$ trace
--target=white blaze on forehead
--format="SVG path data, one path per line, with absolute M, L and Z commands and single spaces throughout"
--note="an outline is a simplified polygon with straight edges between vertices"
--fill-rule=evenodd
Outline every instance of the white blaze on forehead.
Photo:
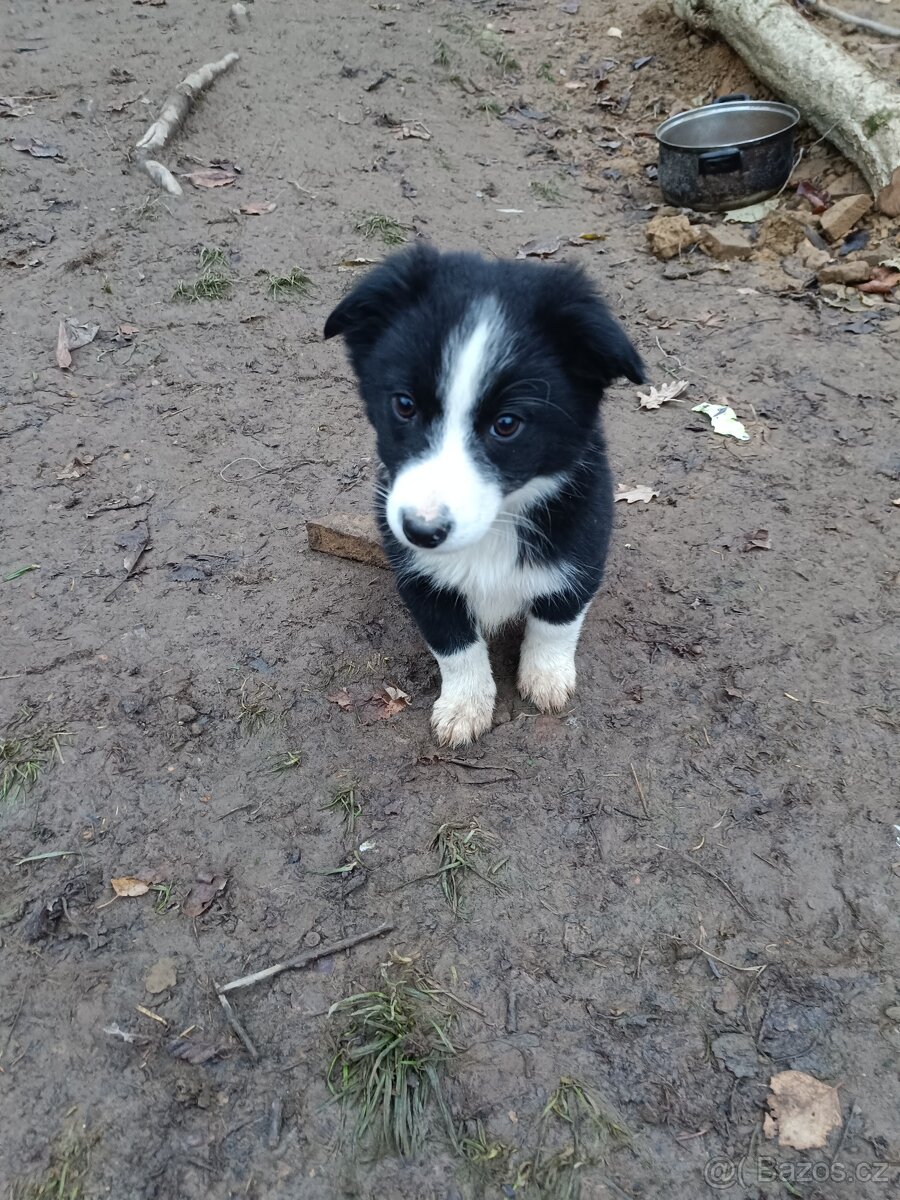
M 479 401 L 509 353 L 509 338 L 500 306 L 494 298 L 481 302 L 445 344 L 438 393 L 443 417 L 435 424 L 428 453 L 418 461 L 401 471 L 392 487 L 387 506 L 388 520 L 395 534 L 402 539 L 402 510 L 408 510 L 422 521 L 433 521 L 446 514 L 452 520 L 452 532 L 439 551 L 458 549 L 483 537 L 499 512 L 503 496 L 499 484 L 487 467 L 473 456 L 474 417 Z

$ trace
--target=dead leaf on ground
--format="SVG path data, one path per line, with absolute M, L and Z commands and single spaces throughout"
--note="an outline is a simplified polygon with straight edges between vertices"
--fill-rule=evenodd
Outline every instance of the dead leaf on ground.
M 399 125 L 391 128 L 391 132 L 397 140 L 415 139 L 426 140 L 431 140 L 432 134 L 420 120 L 412 123 Z
M 177 983 L 176 963 L 173 958 L 167 957 L 159 960 L 151 967 L 144 981 L 145 990 L 152 995 L 158 995 L 175 987 Z
M 621 484 L 617 489 L 614 498 L 615 501 L 626 501 L 629 505 L 636 502 L 648 503 L 655 497 L 659 495 L 658 491 L 644 485 L 640 485 L 629 489 Z
M 660 388 L 650 387 L 649 393 L 638 392 L 641 409 L 654 410 L 660 408 L 663 404 L 676 400 L 687 388 L 690 384 L 685 380 L 667 382 Z
M 56 352 L 56 361 L 60 369 L 67 369 L 71 367 L 72 359 L 68 346 L 68 341 L 65 320 L 59 322 Z
M 116 896 L 127 898 L 139 897 L 149 892 L 149 884 L 143 880 L 133 876 L 114 877 L 110 882 Z
M 841 1126 L 843 1119 L 837 1089 L 823 1083 L 812 1076 L 801 1071 L 789 1070 L 774 1075 L 770 1081 L 770 1092 L 766 1102 L 771 1113 L 764 1118 L 764 1133 L 767 1138 L 777 1137 L 780 1145 L 799 1150 L 804 1150 L 824 1147 L 832 1130 Z
M 0 117 L 17 118 L 28 116 L 33 114 L 34 110 L 32 105 L 19 103 L 16 102 L 17 98 L 5 97 L 0 97 Z
M 768 530 L 761 528 L 745 535 L 744 539 L 743 552 L 748 552 L 754 550 L 771 550 L 772 547 L 770 534 Z
M 807 200 L 814 214 L 819 214 L 825 211 L 831 204 L 831 198 L 828 192 L 818 188 L 810 180 L 801 180 L 796 189 L 796 195 Z
M 350 257 L 342 259 L 337 265 L 339 273 L 350 270 L 357 270 L 368 266 L 377 264 L 380 260 L 361 256 L 357 257 Z
M 228 880 L 226 876 L 214 875 L 206 873 L 198 873 L 196 882 L 192 887 L 182 906 L 182 911 L 188 918 L 196 918 L 205 913 L 211 906 L 216 898 L 225 890 Z
M 397 715 L 409 706 L 411 698 L 406 692 L 397 687 L 385 684 L 380 690 L 372 695 L 368 703 L 361 714 L 361 718 L 364 724 L 371 724 L 379 720 L 388 719 Z
M 116 498 L 101 505 L 96 509 L 86 514 L 87 518 L 91 519 L 107 511 L 113 511 L 142 506 L 152 500 L 155 494 L 154 490 L 143 484 L 139 484 L 130 497 Z M 148 882 L 159 882 L 152 879 Z
M 524 259 L 528 257 L 548 258 L 559 251 L 561 244 L 561 239 L 557 237 L 545 239 L 534 239 L 521 245 L 517 250 L 517 259 Z
M 75 480 L 79 479 L 86 474 L 89 467 L 93 462 L 95 456 L 88 454 L 83 454 L 80 456 L 75 456 L 58 472 L 56 476 L 58 480 Z
M 266 215 L 274 211 L 277 206 L 275 202 L 251 202 L 240 205 L 240 213 L 247 215 Z
M 117 333 L 123 338 L 130 341 L 139 331 L 139 327 L 132 324 L 122 323 L 117 326 Z
M 36 158 L 63 158 L 61 150 L 55 145 L 44 143 L 34 138 L 29 137 L 11 139 L 12 148 L 17 151 L 27 153 Z
M 99 325 L 78 324 L 68 319 L 62 319 L 59 324 L 56 351 L 56 357 L 57 365 L 62 369 L 67 369 L 71 367 L 72 361 L 71 352 L 91 343 L 96 337 L 99 330 Z
M 133 528 L 118 535 L 115 539 L 115 545 L 126 551 L 123 561 L 123 565 L 126 572 L 131 572 L 148 546 L 150 538 L 149 528 L 146 522 L 138 522 Z
M 189 1038 L 178 1038 L 170 1044 L 169 1051 L 172 1056 L 193 1065 L 201 1065 L 220 1055 L 223 1051 L 220 1046 L 207 1042 L 194 1040 Z
M 186 176 L 194 187 L 211 189 L 232 185 L 238 177 L 239 172 L 232 166 L 213 166 L 206 168 L 202 168 L 192 172 Z
M 350 711 L 353 707 L 353 701 L 347 689 L 343 688 L 337 692 L 327 696 L 326 699 L 330 702 L 335 704 L 343 711 Z
M 587 232 L 569 238 L 569 245 L 579 245 L 593 242 L 606 240 L 607 235 L 593 232 Z
M 167 0 L 132 0 L 133 5 L 144 6 L 159 7 L 164 6 L 167 2 Z
M 872 271 L 872 277 L 867 281 L 858 285 L 858 291 L 869 294 L 886 294 L 892 291 L 900 282 L 900 271 L 896 271 L 884 266 L 875 266 Z

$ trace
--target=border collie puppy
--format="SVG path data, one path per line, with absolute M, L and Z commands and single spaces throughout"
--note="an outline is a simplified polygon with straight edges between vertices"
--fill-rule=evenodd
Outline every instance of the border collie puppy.
M 458 747 L 490 729 L 496 693 L 485 638 L 507 621 L 527 618 L 518 674 L 519 692 L 544 712 L 563 708 L 576 685 L 575 650 L 585 613 L 601 581 L 612 524 L 612 486 L 597 410 L 604 389 L 620 376 L 642 383 L 642 361 L 585 276 L 571 266 L 488 261 L 470 253 L 440 253 L 422 244 L 391 257 L 368 274 L 336 307 L 325 324 L 324 337 L 343 335 L 377 441 L 382 470 L 376 502 L 381 531 L 401 594 L 439 665 L 443 685 L 431 719 L 438 741 Z

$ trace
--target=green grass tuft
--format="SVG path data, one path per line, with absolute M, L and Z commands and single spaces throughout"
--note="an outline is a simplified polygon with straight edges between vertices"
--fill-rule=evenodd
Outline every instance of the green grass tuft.
M 270 274 L 268 279 L 267 290 L 270 297 L 275 300 L 284 300 L 306 296 L 315 286 L 311 277 L 299 267 L 295 266 L 287 275 Z
M 498 890 L 503 890 L 496 880 L 490 877 L 504 865 L 505 859 L 489 867 L 487 861 L 489 843 L 496 840 L 493 835 L 481 829 L 475 821 L 468 825 L 447 823 L 440 826 L 430 846 L 439 856 L 439 866 L 436 874 L 440 879 L 442 892 L 454 915 L 462 915 L 464 881 L 469 874 L 475 875 Z M 483 864 L 487 873 L 481 869 Z
M 354 1136 L 358 1142 L 372 1142 L 376 1148 L 408 1157 L 415 1154 L 421 1146 L 436 1114 L 441 1117 L 450 1140 L 457 1146 L 455 1132 L 444 1096 L 442 1077 L 447 1060 L 457 1052 L 448 1035 L 454 1013 L 439 997 L 447 995 L 407 964 L 397 963 L 382 968 L 382 984 L 379 989 L 353 995 L 335 1003 L 328 1014 L 338 1020 L 337 1049 L 327 1072 L 327 1082 L 332 1095 L 341 1103 L 346 1118 L 354 1118 Z
M 351 782 L 336 793 L 331 801 L 324 807 L 323 811 L 332 811 L 341 815 L 346 833 L 349 837 L 355 832 L 358 818 L 361 814 L 362 808 L 357 798 L 357 782 Z
M 193 283 L 179 282 L 173 294 L 173 300 L 184 301 L 192 303 L 203 300 L 220 300 L 229 297 L 232 287 L 232 281 L 225 251 L 215 246 L 202 247 L 198 254 L 199 276 Z
M 355 226 L 357 232 L 361 233 L 366 238 L 372 240 L 378 239 L 388 246 L 396 246 L 406 242 L 406 231 L 403 225 L 395 219 L 383 214 L 373 212 L 360 216 Z
M 546 205 L 557 207 L 562 205 L 566 199 L 558 184 L 553 181 L 532 180 L 529 184 L 530 190 Z
M 26 727 L 31 720 L 33 714 L 27 709 L 23 709 L 22 713 L 13 724 L 7 735 L 0 739 L 0 803 L 7 802 L 14 804 L 35 785 L 42 772 L 47 769 L 55 758 L 63 763 L 60 742 L 70 737 L 68 731 Z
M 514 56 L 508 49 L 502 36 L 491 30 L 486 29 L 479 35 L 479 50 L 493 62 L 501 74 L 506 75 L 520 72 L 521 66 Z
M 84 1185 L 89 1168 L 91 1151 L 98 1139 L 98 1135 L 89 1135 L 82 1130 L 73 1129 L 61 1137 L 51 1149 L 49 1166 L 39 1176 L 14 1181 L 7 1195 L 13 1200 L 81 1200 L 85 1194 Z

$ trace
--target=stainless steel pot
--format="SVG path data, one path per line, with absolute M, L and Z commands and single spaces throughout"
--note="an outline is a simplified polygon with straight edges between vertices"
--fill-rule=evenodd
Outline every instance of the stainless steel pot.
M 658 180 L 666 204 L 703 211 L 712 211 L 736 208 L 759 202 L 778 192 L 790 177 L 794 161 L 794 132 L 800 120 L 798 109 L 780 102 L 753 100 L 742 94 L 722 97 L 711 104 L 673 116 L 661 124 L 655 132 L 659 145 Z

